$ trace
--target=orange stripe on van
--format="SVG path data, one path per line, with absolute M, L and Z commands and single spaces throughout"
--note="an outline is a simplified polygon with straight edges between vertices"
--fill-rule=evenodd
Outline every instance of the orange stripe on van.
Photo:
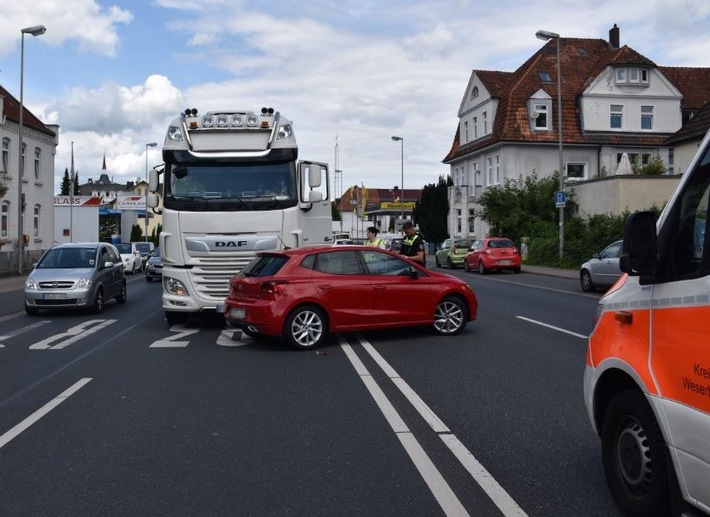
M 649 335 L 650 321 L 648 308 L 641 310 L 624 310 L 630 317 L 631 323 L 626 323 L 627 318 L 617 318 L 615 311 L 604 311 L 595 331 L 591 336 L 588 360 L 595 369 L 605 360 L 611 358 L 622 358 L 640 377 L 651 394 L 656 394 L 657 392 L 648 364 L 650 336 Z

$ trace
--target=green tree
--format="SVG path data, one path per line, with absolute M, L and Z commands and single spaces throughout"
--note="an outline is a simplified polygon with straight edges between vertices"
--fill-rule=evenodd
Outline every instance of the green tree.
M 437 184 L 427 184 L 422 190 L 421 196 L 419 201 L 416 205 L 413 214 L 413 219 L 423 233 L 426 240 L 431 243 L 440 243 L 448 237 L 447 226 L 447 215 L 449 211 L 448 194 L 448 183 L 446 178 L 440 176 Z
M 71 181 L 69 177 L 69 172 L 67 168 L 65 168 L 65 170 L 63 178 L 61 182 L 60 191 L 60 195 L 65 196 L 71 195 L 70 194 L 70 183 Z
M 341 221 L 342 219 L 341 213 L 338 209 L 338 205 L 336 201 L 331 202 L 331 206 L 332 220 L 335 221 Z
M 143 241 L 143 230 L 142 230 L 140 225 L 138 224 L 134 224 L 131 229 L 130 240 L 130 242 L 136 242 Z
M 78 171 L 76 171 L 74 175 L 74 195 L 77 196 L 81 195 L 81 193 L 79 181 Z

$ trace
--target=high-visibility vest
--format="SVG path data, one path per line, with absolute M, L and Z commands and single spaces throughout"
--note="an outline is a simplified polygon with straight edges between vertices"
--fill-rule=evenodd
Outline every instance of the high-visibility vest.
M 385 248 L 385 241 L 382 239 L 377 238 L 373 241 L 367 241 L 365 245 L 371 247 Z

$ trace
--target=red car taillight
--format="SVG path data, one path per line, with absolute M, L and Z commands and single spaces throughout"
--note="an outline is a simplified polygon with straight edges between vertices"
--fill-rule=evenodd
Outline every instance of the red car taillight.
M 288 282 L 286 281 L 268 281 L 260 284 L 260 292 L 274 295 L 278 294 Z

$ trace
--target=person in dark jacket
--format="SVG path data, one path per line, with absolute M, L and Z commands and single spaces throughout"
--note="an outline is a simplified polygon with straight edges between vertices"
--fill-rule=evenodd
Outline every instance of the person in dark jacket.
M 421 265 L 426 267 L 424 242 L 422 238 L 416 231 L 411 221 L 406 221 L 402 226 L 404 236 L 400 250 L 400 254 Z

